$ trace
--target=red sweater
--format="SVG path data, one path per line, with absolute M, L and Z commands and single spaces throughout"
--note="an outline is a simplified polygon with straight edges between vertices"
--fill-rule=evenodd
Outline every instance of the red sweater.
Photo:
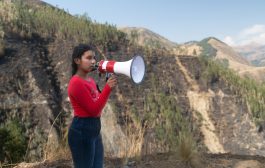
M 95 81 L 91 78 L 87 80 L 84 79 L 76 75 L 74 75 L 71 79 L 69 83 L 68 90 L 68 96 L 69 96 L 72 107 L 74 110 L 74 116 L 81 117 L 100 117 L 101 115 L 102 110 L 104 107 L 110 94 L 111 90 L 111 89 L 108 84 L 106 84 L 101 93 L 97 89 Z

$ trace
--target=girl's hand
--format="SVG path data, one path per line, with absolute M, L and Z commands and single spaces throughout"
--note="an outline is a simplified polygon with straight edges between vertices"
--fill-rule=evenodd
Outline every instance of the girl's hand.
M 107 81 L 107 84 L 111 87 L 109 88 L 114 88 L 117 84 L 117 79 L 115 75 L 113 73 Z

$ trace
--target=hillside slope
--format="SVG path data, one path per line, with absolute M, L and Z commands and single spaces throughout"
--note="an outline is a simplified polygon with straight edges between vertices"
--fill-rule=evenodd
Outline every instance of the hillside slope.
M 124 32 L 129 35 L 130 40 L 135 41 L 138 45 L 151 47 L 152 48 L 157 48 L 157 49 L 161 48 L 170 50 L 173 48 L 177 47 L 177 44 L 173 42 L 172 42 L 156 33 L 153 32 L 145 28 L 129 27 L 123 27 L 118 29 Z
M 247 76 L 260 82 L 265 81 L 265 76 L 263 75 L 265 71 L 264 67 L 258 67 L 252 66 L 250 62 L 255 62 L 259 65 L 262 65 L 263 61 L 263 48 L 259 47 L 258 51 L 261 51 L 252 57 L 255 57 L 251 59 L 245 59 L 244 55 L 248 54 L 253 53 L 248 50 L 240 48 L 234 49 L 226 44 L 215 38 L 211 37 L 201 40 L 203 41 L 197 42 L 195 41 L 182 44 L 176 44 L 166 39 L 147 29 L 134 27 L 127 27 L 119 29 L 126 33 L 127 33 L 130 39 L 136 43 L 141 46 L 146 46 L 157 49 L 162 48 L 166 49 L 169 51 L 178 55 L 185 55 L 196 56 L 205 55 L 212 58 L 219 60 L 222 62 L 227 62 L 230 68 L 243 77 Z M 236 51 L 243 54 L 239 55 Z
M 229 47 L 225 44 L 223 44 L 217 41 L 218 40 L 210 39 L 208 43 L 212 45 L 217 51 L 216 59 L 227 59 L 229 62 L 229 68 L 230 68 L 236 71 L 239 75 L 243 76 L 246 76 L 251 77 L 258 81 L 264 81 L 265 79 L 264 72 L 265 74 L 265 67 L 259 67 L 251 66 L 249 62 L 245 60 L 242 56 L 240 56 L 230 47 Z
M 254 65 L 257 66 L 265 66 L 265 47 L 264 45 L 250 44 L 249 45 L 241 46 L 234 47 L 235 51 L 236 51 L 243 56 L 250 62 Z

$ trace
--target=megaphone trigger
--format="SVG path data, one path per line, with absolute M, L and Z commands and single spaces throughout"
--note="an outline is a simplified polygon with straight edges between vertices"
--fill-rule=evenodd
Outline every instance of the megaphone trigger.
M 105 76 L 106 76 L 106 82 L 112 75 L 112 73 L 108 73 L 108 71 Z

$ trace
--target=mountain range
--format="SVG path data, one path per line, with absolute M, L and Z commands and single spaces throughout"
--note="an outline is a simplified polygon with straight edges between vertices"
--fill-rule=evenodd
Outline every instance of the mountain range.
M 183 44 L 179 44 L 172 42 L 157 34 L 147 29 L 142 28 L 130 27 L 125 28 L 121 28 L 120 30 L 125 32 L 131 37 L 136 38 L 137 44 L 142 46 L 146 46 L 154 48 L 164 48 L 170 51 L 175 54 L 180 55 L 200 56 L 205 55 L 211 55 L 212 59 L 219 60 L 224 63 L 226 62 L 227 66 L 241 76 L 246 76 L 252 78 L 257 81 L 261 82 L 265 81 L 265 66 L 263 66 L 265 59 L 265 46 L 252 45 L 237 47 L 232 47 L 226 44 L 220 40 L 213 37 L 209 37 L 202 40 L 198 42 L 196 41 L 187 42 Z
M 254 43 L 252 44 L 241 46 L 234 47 L 235 51 L 236 51 L 254 65 L 257 66 L 265 66 L 265 45 L 255 44 Z

